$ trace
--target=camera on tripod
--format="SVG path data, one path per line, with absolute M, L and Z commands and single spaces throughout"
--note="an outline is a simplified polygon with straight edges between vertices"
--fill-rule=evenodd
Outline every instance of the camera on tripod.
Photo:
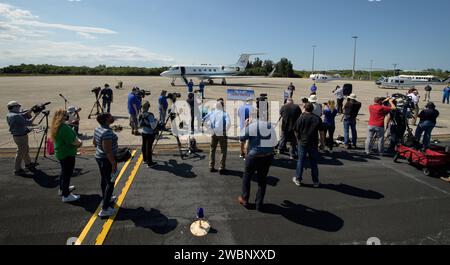
M 47 108 L 45 107 L 51 104 L 51 102 L 46 102 L 48 103 L 44 103 L 38 104 L 36 105 L 31 108 L 31 111 L 35 114 L 41 113 L 41 112 L 45 114 L 46 112 L 50 112 L 48 111 L 43 111 Z
M 167 96 L 167 98 L 171 100 L 174 104 L 178 98 L 181 98 L 181 94 L 179 93 L 169 93 Z
M 100 93 L 102 88 L 100 87 L 96 87 L 92 89 L 91 92 L 96 94 L 97 95 Z
M 136 91 L 136 95 L 141 98 L 146 98 L 144 97 L 149 96 L 151 95 L 151 91 L 148 91 L 139 89 L 139 90 Z

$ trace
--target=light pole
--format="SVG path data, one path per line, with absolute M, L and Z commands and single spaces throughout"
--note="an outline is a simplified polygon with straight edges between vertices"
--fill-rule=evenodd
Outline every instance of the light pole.
M 315 69 L 315 50 L 317 46 L 315 45 L 311 46 L 313 47 L 313 55 L 312 70 L 312 75 L 314 75 Z
M 373 64 L 374 60 L 371 60 L 370 75 L 370 81 L 372 81 L 372 76 L 373 68 Z
M 393 63 L 394 69 L 394 78 L 396 75 L 396 70 L 398 65 L 396 62 L 394 65 Z
M 354 40 L 354 55 L 353 64 L 352 79 L 355 79 L 356 57 L 357 42 L 358 36 L 354 36 L 352 37 Z

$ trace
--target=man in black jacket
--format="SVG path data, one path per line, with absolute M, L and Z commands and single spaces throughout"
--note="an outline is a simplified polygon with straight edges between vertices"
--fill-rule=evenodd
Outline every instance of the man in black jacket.
M 291 143 L 290 154 L 290 159 L 295 159 L 295 155 L 297 146 L 297 141 L 294 132 L 294 128 L 295 124 L 302 113 L 302 112 L 299 106 L 294 104 L 293 99 L 288 99 L 285 105 L 280 109 L 280 114 L 282 121 L 282 133 L 281 138 L 279 143 L 279 147 L 280 153 L 284 151 L 287 146 L 288 141 Z
M 361 103 L 357 101 L 357 97 L 355 94 L 351 94 L 348 98 L 348 100 L 345 106 L 344 107 L 344 114 L 343 118 L 344 128 L 344 142 L 347 149 L 351 149 L 353 147 L 352 146 L 349 139 L 349 131 L 351 128 L 352 134 L 352 143 L 355 149 L 357 148 L 356 143 L 357 145 L 357 128 L 356 130 L 357 117 L 361 108 Z

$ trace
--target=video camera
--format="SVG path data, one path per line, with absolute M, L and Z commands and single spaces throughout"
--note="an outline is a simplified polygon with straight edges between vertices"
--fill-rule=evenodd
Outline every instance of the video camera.
M 31 108 L 31 111 L 36 114 L 41 113 L 41 112 L 45 114 L 47 112 L 44 112 L 46 108 L 46 106 L 50 105 L 52 103 L 50 102 L 46 102 L 48 103 L 44 103 L 38 104 L 36 105 Z
M 167 98 L 171 100 L 171 101 L 175 103 L 178 98 L 181 98 L 181 94 L 179 93 L 169 93 L 167 96 Z
M 101 87 L 96 87 L 92 89 L 91 92 L 96 94 L 96 95 L 101 92 L 102 87 L 101 89 Z
M 144 97 L 149 96 L 151 95 L 151 91 L 149 91 L 138 89 L 140 90 L 136 91 L 136 96 L 137 96 L 141 98 L 146 98 Z

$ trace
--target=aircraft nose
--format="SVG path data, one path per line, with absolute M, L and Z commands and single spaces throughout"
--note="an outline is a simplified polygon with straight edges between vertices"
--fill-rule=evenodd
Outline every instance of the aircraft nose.
M 161 73 L 160 76 L 165 77 L 167 76 L 168 72 L 169 71 L 165 71 Z

